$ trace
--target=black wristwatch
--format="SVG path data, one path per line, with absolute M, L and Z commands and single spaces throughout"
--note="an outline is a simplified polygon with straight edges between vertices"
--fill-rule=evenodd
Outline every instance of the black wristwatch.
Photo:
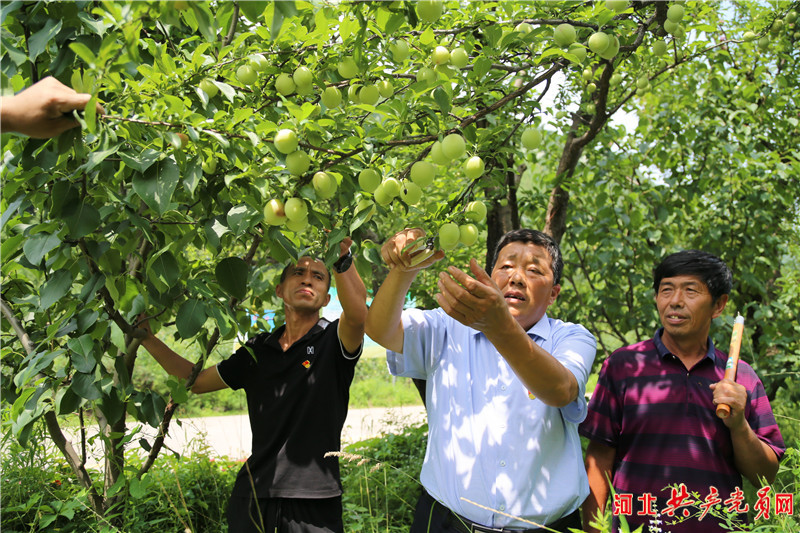
M 352 259 L 352 254 L 349 250 L 345 255 L 340 257 L 333 265 L 334 272 L 341 274 L 347 271 L 351 267 L 353 258 Z

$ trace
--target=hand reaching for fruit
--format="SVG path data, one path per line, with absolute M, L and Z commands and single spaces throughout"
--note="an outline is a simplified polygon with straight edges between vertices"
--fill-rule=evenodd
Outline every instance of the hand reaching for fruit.
M 420 228 L 402 230 L 384 243 L 381 249 L 381 255 L 384 261 L 390 269 L 397 268 L 406 272 L 414 272 L 428 267 L 443 258 L 445 254 L 442 250 L 435 250 L 430 239 L 425 239 L 425 231 Z

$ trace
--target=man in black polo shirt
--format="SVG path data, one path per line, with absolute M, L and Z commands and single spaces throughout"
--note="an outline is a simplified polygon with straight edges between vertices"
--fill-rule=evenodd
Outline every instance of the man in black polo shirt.
M 286 323 L 272 332 L 256 335 L 227 360 L 200 372 L 192 389 L 196 394 L 228 388 L 245 390 L 253 438 L 252 453 L 238 474 L 228 508 L 228 524 L 230 533 L 269 532 L 343 532 L 340 476 L 337 457 L 324 458 L 326 452 L 339 450 L 341 431 L 346 417 L 351 383 L 356 362 L 361 353 L 366 313 L 366 289 L 355 268 L 349 250 L 350 238 L 342 242 L 340 259 L 334 265 L 334 276 L 343 312 L 338 320 L 331 322 L 320 318 L 320 309 L 329 302 L 330 274 L 322 262 L 306 256 L 284 268 L 275 293 L 284 301 Z M 142 324 L 148 334 L 142 344 L 169 374 L 182 378 L 188 377 L 193 365 L 151 334 L 147 324 Z

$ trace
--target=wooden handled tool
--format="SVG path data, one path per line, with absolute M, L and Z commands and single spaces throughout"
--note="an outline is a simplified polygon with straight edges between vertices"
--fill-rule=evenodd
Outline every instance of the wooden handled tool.
M 735 381 L 737 370 L 744 325 L 744 318 L 738 313 L 733 326 L 732 336 L 724 376 L 725 379 L 730 379 Z M 718 405 L 716 409 L 716 414 L 719 418 L 724 419 L 730 416 L 731 410 L 729 405 L 723 403 Z

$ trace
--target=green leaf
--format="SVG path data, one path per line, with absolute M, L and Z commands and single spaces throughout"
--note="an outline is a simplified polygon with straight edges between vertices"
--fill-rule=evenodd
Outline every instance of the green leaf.
M 55 272 L 45 285 L 40 292 L 40 310 L 46 310 L 56 302 L 66 295 L 69 291 L 73 281 L 73 275 L 67 270 L 62 269 Z
M 0 229 L 3 229 L 7 221 L 14 215 L 15 215 L 21 204 L 24 199 L 24 196 L 21 196 L 15 200 L 8 205 L 2 212 L 0 216 Z
M 159 161 L 150 167 L 142 174 L 135 174 L 133 180 L 133 188 L 137 195 L 152 209 L 160 215 L 169 209 L 171 199 L 180 178 L 180 173 L 175 161 L 170 158 Z
M 75 412 L 83 404 L 83 399 L 73 392 L 72 387 L 58 389 L 56 396 L 56 413 L 59 415 L 64 415 Z
M 46 255 L 60 245 L 61 241 L 57 235 L 42 232 L 35 234 L 26 240 L 23 245 L 23 252 L 30 263 L 38 266 Z
M 252 1 L 239 2 L 239 7 L 243 15 L 251 22 L 255 24 L 260 22 L 269 3 L 268 1 L 257 1 Z
M 27 40 L 30 60 L 35 62 L 39 55 L 45 51 L 50 41 L 60 32 L 62 25 L 62 21 L 51 18 L 47 20 L 45 27 L 34 34 Z
M 249 269 L 245 261 L 237 257 L 228 257 L 219 262 L 215 269 L 215 274 L 217 281 L 226 292 L 237 299 L 242 300 L 246 295 Z
M 450 99 L 448 95 L 441 87 L 437 87 L 433 93 L 434 98 L 437 104 L 441 110 L 443 115 L 448 115 L 451 109 L 451 104 Z
M 179 309 L 176 318 L 176 327 L 179 334 L 182 338 L 186 339 L 194 337 L 200 330 L 204 324 L 207 318 L 205 306 L 201 301 L 194 299 L 189 299 L 182 304 Z
M 100 226 L 101 220 L 99 211 L 91 205 L 84 203 L 80 203 L 75 211 L 71 215 L 65 219 L 70 232 L 70 236 L 74 239 L 79 239 L 93 232 Z
M 152 260 L 150 267 L 152 274 L 156 277 L 168 288 L 173 287 L 180 277 L 180 270 L 177 262 L 174 256 L 170 251 L 166 250 Z
M 77 372 L 73 375 L 72 382 L 70 387 L 75 394 L 82 398 L 89 400 L 97 400 L 101 398 L 102 394 L 98 386 L 97 386 L 94 374 L 89 374 Z
M 189 397 L 189 392 L 186 387 L 184 380 L 180 380 L 175 378 L 170 378 L 167 383 L 169 387 L 172 398 L 176 403 L 184 403 L 188 401 Z
M 74 368 L 79 372 L 88 373 L 92 372 L 99 361 L 94 354 L 94 343 L 92 338 L 88 335 L 82 335 L 81 337 L 70 339 L 67 344 L 72 353 L 70 357 Z

